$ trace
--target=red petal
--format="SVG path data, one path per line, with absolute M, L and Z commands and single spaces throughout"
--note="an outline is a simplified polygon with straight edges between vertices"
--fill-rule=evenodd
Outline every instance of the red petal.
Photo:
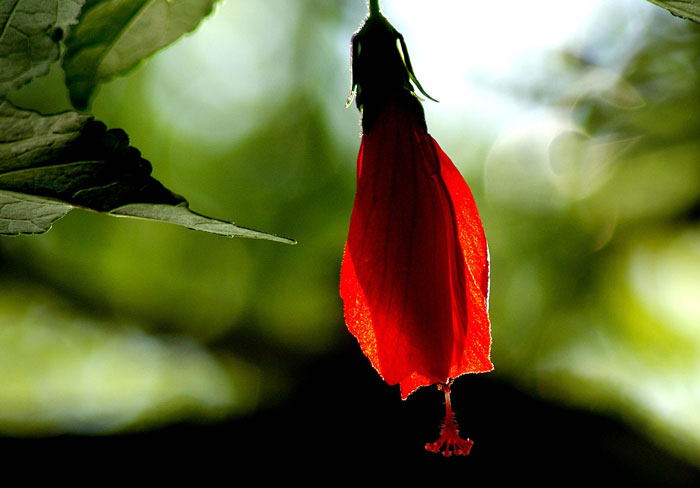
M 358 178 L 357 191 L 342 268 L 340 293 L 343 298 L 347 327 L 357 338 L 364 353 L 387 383 L 400 384 L 403 399 L 420 386 L 446 382 L 464 373 L 489 371 L 493 368 L 489 358 L 490 336 L 487 306 L 489 274 L 486 242 L 476 206 L 470 191 L 459 172 L 433 139 L 422 128 L 419 119 L 399 103 L 390 103 L 363 138 L 358 159 Z

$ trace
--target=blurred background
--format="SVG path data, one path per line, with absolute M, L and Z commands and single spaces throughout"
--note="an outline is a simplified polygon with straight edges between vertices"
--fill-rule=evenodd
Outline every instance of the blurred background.
M 491 306 L 494 373 L 457 379 L 452 400 L 464 433 L 476 441 L 470 457 L 448 460 L 423 452 L 423 444 L 436 438 L 444 406 L 440 392 L 426 387 L 402 402 L 397 388 L 384 385 L 344 326 L 338 288 L 340 264 L 354 195 L 355 162 L 360 140 L 359 113 L 343 106 L 350 87 L 349 40 L 367 13 L 364 0 L 315 0 L 250 2 L 227 0 L 193 32 L 138 66 L 132 73 L 102 86 L 89 111 L 109 126 L 123 128 L 154 168 L 154 176 L 204 214 L 297 239 L 297 246 L 208 235 L 168 225 L 73 211 L 46 235 L 0 239 L 0 445 L 87 457 L 116 455 L 155 462 L 156 456 L 209 463 L 211 469 L 253 471 L 262 464 L 295 468 L 284 476 L 310 477 L 324 469 L 358 473 L 370 465 L 397 476 L 423 470 L 468 482 L 516 477 L 551 482 L 584 477 L 665 486 L 697 486 L 700 479 L 700 32 L 700 26 L 677 18 L 643 0 L 501 1 L 497 12 L 489 2 L 383 0 L 384 13 L 406 39 L 418 80 L 441 103 L 424 102 L 429 130 L 459 167 L 475 194 L 490 246 L 492 265 Z M 47 113 L 70 109 L 61 69 L 59 65 L 11 97 L 15 104 Z

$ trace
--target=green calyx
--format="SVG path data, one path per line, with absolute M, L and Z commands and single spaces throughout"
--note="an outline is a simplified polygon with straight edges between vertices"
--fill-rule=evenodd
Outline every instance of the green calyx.
M 354 97 L 358 108 L 362 110 L 363 106 L 369 101 L 387 96 L 397 92 L 409 92 L 415 96 L 414 85 L 426 98 L 438 102 L 427 93 L 417 79 L 414 73 L 405 41 L 403 37 L 380 12 L 378 0 L 369 0 L 370 13 L 360 30 L 353 35 L 352 42 L 352 82 L 351 91 L 347 101 L 348 107 Z

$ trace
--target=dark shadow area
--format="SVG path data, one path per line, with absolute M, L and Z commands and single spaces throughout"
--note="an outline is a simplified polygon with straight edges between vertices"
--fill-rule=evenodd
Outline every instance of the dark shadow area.
M 324 483 L 335 486 L 342 478 L 399 481 L 430 475 L 436 480 L 480 486 L 532 482 L 540 486 L 567 486 L 572 482 L 599 483 L 603 485 L 689 487 L 700 485 L 700 471 L 653 445 L 647 439 L 610 418 L 553 405 L 521 392 L 492 374 L 464 377 L 454 384 L 453 401 L 464 432 L 476 441 L 469 457 L 448 459 L 423 451 L 423 443 L 434 440 L 442 411 L 441 395 L 433 389 L 421 389 L 402 403 L 397 388 L 390 388 L 382 382 L 350 340 L 342 352 L 308 364 L 294 373 L 301 381 L 286 403 L 262 409 L 250 416 L 212 424 L 183 423 L 152 431 L 105 437 L 62 436 L 42 439 L 0 439 L 0 449 L 68 462 L 78 459 L 87 466 L 118 463 L 128 472 L 138 467 L 150 476 L 161 470 L 164 478 L 193 473 L 227 475 L 232 485 L 251 476 L 267 482 L 320 481 L 330 474 Z

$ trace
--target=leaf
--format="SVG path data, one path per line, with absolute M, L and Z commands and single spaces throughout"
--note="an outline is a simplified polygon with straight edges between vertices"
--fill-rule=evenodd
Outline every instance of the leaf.
M 134 67 L 143 59 L 178 39 L 182 35 L 195 29 L 199 22 L 210 13 L 216 0 L 88 0 L 82 13 L 78 27 L 72 31 L 66 42 L 67 50 L 63 63 L 72 104 L 79 109 L 86 108 L 97 85 L 125 73 Z
M 46 232 L 50 228 L 52 223 L 65 215 L 73 207 L 62 202 L 8 191 L 0 191 L 0 235 L 34 234 Z
M 170 222 L 196 230 L 234 237 L 239 236 L 294 243 L 294 240 L 237 226 L 232 223 L 206 217 L 190 211 L 184 198 L 173 193 L 151 176 L 151 164 L 143 158 L 138 150 L 130 146 L 128 137 L 122 129 L 107 130 L 105 125 L 89 116 L 74 112 L 46 115 L 17 108 L 4 100 L 0 105 L 0 234 L 8 235 L 47 232 L 54 222 L 75 206 L 119 216 L 126 216 Z
M 244 237 L 269 240 L 291 244 L 295 243 L 294 240 L 238 226 L 232 223 L 200 215 L 183 206 L 173 206 L 157 204 L 140 204 L 136 203 L 122 206 L 110 211 L 111 215 L 153 220 L 177 224 L 195 230 L 231 237 Z
M 48 71 L 50 64 L 58 60 L 60 52 L 59 43 L 67 27 L 76 23 L 85 0 L 2 0 L 0 4 L 0 97 L 4 97 L 8 92 L 20 87 L 35 77 L 45 75 Z
M 650 2 L 667 10 L 675 16 L 700 23 L 700 0 L 647 0 Z

